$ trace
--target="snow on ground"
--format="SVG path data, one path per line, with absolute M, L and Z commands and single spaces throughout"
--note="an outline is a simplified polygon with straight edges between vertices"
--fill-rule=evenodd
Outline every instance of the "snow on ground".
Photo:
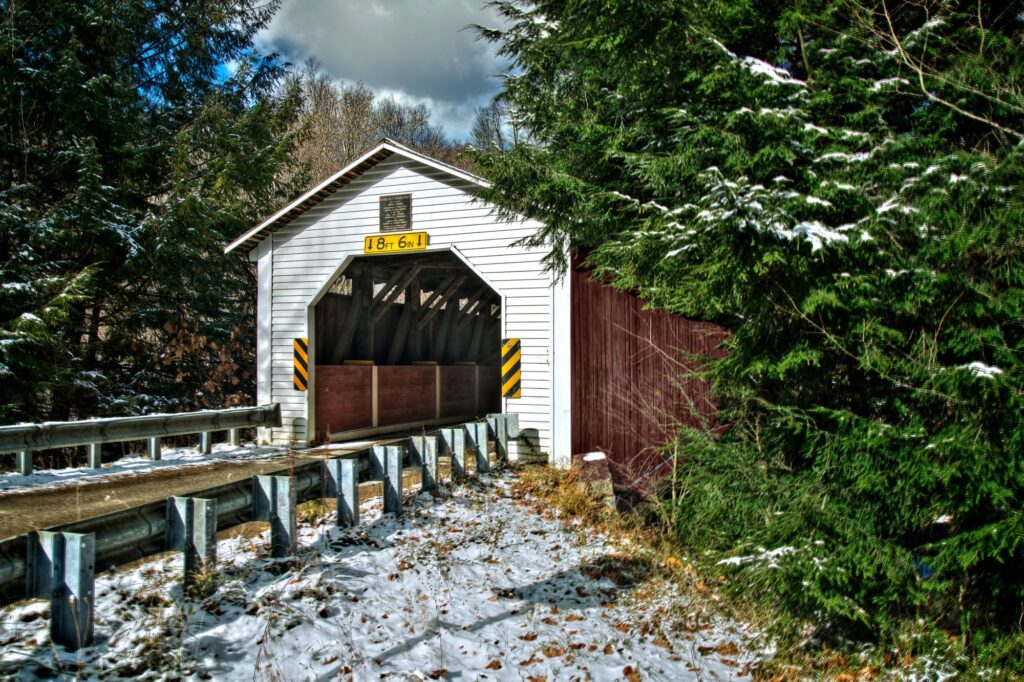
M 118 676 L 146 679 L 409 680 L 677 680 L 742 679 L 756 656 L 747 652 L 751 636 L 742 626 L 710 616 L 669 583 L 649 576 L 651 564 L 638 549 L 568 524 L 550 510 L 540 513 L 514 492 L 512 473 L 460 486 L 438 496 L 418 495 L 400 518 L 381 514 L 378 500 L 364 504 L 362 526 L 344 531 L 334 527 L 332 514 L 300 527 L 300 553 L 296 560 L 270 560 L 267 534 L 219 542 L 219 589 L 206 599 L 187 599 L 181 591 L 181 557 L 171 555 L 97 578 L 96 645 L 73 655 L 49 644 L 43 601 L 21 603 L 0 615 L 0 676 L 29 681 L 61 672 L 84 679 Z
M 213 445 L 212 454 L 204 455 L 196 447 L 162 448 L 160 460 L 151 460 L 142 455 L 130 455 L 96 469 L 85 467 L 60 469 L 38 470 L 27 476 L 12 471 L 0 472 L 0 492 L 44 486 L 49 487 L 68 484 L 77 484 L 100 477 L 111 477 L 129 475 L 160 468 L 202 465 L 218 460 L 261 460 L 281 456 L 287 449 L 279 446 L 260 446 L 254 445 L 234 446 L 225 443 Z M 13 456 L 9 456 L 7 460 L 13 460 Z

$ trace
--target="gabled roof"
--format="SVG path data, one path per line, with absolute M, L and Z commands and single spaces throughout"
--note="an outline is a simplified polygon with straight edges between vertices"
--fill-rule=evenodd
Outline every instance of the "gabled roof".
M 394 155 L 399 155 L 445 172 L 452 176 L 472 183 L 482 187 L 488 187 L 489 183 L 479 177 L 416 151 L 387 138 L 383 138 L 377 145 L 337 172 L 235 240 L 225 248 L 226 254 L 239 249 L 247 252 L 254 248 L 262 239 L 283 226 L 384 160 Z

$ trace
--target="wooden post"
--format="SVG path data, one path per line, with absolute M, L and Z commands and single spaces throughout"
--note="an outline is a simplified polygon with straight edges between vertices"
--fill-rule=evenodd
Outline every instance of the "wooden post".
M 413 320 L 414 314 L 413 308 L 410 304 L 409 299 L 411 295 L 411 289 L 406 289 L 406 303 L 403 308 L 395 334 L 392 340 L 387 362 L 388 366 L 398 364 L 402 356 Z
M 448 301 L 446 309 L 441 318 L 440 327 L 435 337 L 436 343 L 434 350 L 434 359 L 439 363 L 443 362 L 446 356 L 446 351 L 450 334 L 458 307 L 458 301 L 456 296 Z
M 365 290 L 367 288 L 364 280 L 362 276 L 353 279 L 352 294 L 343 324 L 336 341 L 331 357 L 332 364 L 340 364 L 351 352 L 352 345 L 362 314 L 366 297 Z M 372 293 L 372 286 L 369 287 Z

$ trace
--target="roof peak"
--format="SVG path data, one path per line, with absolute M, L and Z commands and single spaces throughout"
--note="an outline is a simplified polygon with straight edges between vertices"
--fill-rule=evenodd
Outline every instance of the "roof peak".
M 348 184 L 379 163 L 393 155 L 398 154 L 482 187 L 488 187 L 489 183 L 480 177 L 415 150 L 385 136 L 380 141 L 347 165 L 291 202 L 271 216 L 242 235 L 225 247 L 225 252 L 229 253 L 239 249 L 249 251 L 267 236 L 297 217 L 344 186 Z

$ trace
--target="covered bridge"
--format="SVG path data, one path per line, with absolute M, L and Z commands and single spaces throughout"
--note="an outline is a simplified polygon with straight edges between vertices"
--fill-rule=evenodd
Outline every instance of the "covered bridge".
M 514 244 L 541 227 L 532 220 L 503 221 L 476 194 L 486 181 L 389 140 L 385 140 L 230 244 L 225 250 L 246 252 L 258 268 L 257 400 L 282 404 L 283 426 L 263 434 L 270 442 L 303 444 L 354 438 L 502 412 L 517 413 L 527 437 L 509 453 L 514 457 L 527 446 L 549 454 L 555 463 L 567 465 L 572 453 L 602 448 L 621 464 L 648 471 L 657 461 L 641 455 L 649 446 L 663 441 L 675 422 L 714 412 L 702 382 L 673 380 L 683 372 L 687 352 L 711 352 L 721 340 L 721 329 L 660 313 L 644 312 L 635 298 L 593 282 L 579 269 L 559 280 L 543 270 L 543 252 Z

